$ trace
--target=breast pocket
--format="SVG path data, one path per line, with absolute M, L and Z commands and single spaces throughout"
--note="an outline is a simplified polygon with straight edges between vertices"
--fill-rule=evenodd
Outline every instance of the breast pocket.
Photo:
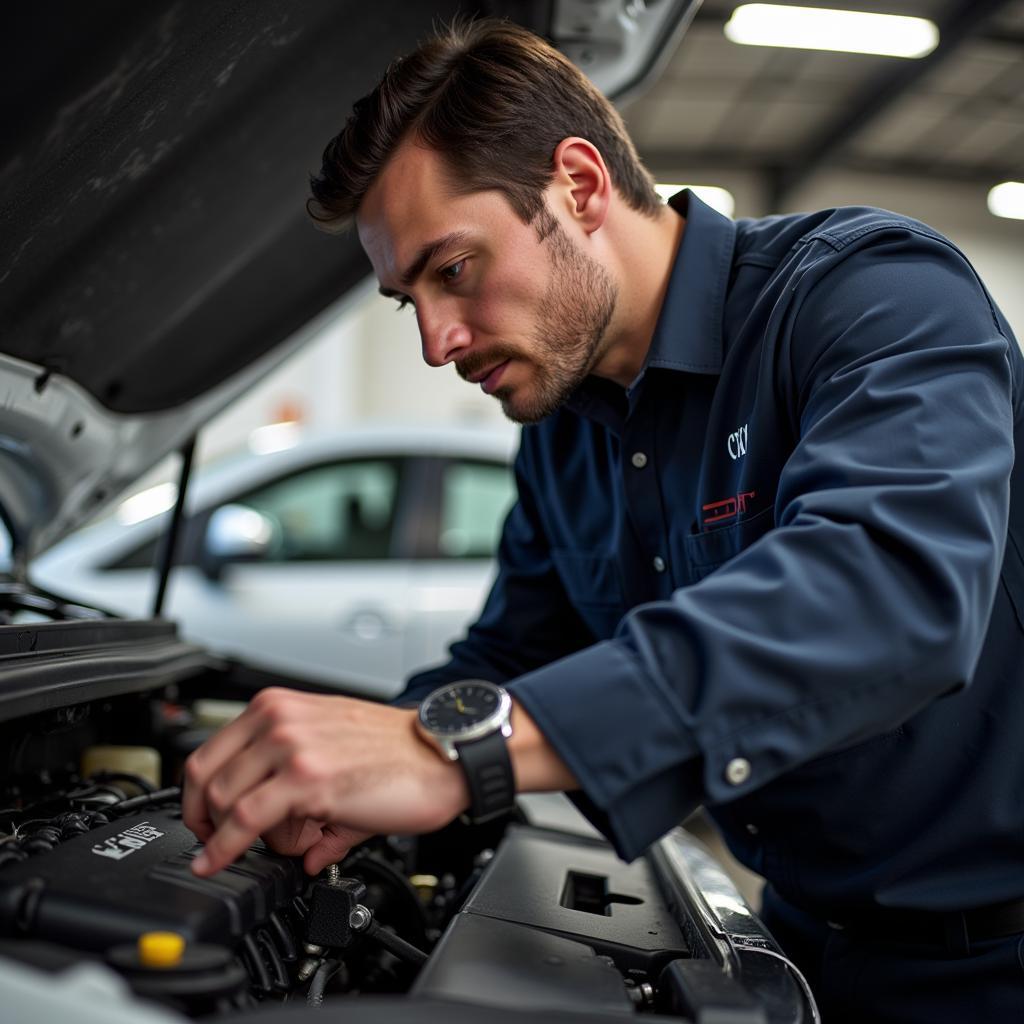
M 615 561 L 607 555 L 554 548 L 551 553 L 553 562 L 572 604 L 597 638 L 601 639 L 611 637 L 625 610 L 622 584 Z
M 767 533 L 774 525 L 774 508 L 770 507 L 754 515 L 729 526 L 720 527 L 704 533 L 688 535 L 685 540 L 686 558 L 692 581 L 696 582 L 729 561 Z

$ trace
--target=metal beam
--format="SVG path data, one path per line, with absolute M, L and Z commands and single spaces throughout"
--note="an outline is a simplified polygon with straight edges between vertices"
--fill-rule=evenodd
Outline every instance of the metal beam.
M 833 160 L 853 138 L 901 98 L 920 80 L 948 59 L 966 41 L 981 30 L 993 15 L 1008 5 L 1008 0 L 961 0 L 939 24 L 940 43 L 930 55 L 917 60 L 893 60 L 883 73 L 869 84 L 853 104 L 799 151 L 770 180 L 770 210 L 781 210 L 791 193 L 823 165 Z
M 924 179 L 937 182 L 985 185 L 1020 176 L 1020 162 L 979 165 L 974 163 L 940 162 L 902 158 L 898 159 L 861 157 L 845 157 L 834 165 L 838 171 Z M 657 178 L 666 173 L 688 176 L 691 171 L 736 172 L 770 176 L 783 173 L 785 169 L 779 163 L 778 152 L 762 154 L 724 149 L 716 150 L 702 149 L 698 150 L 647 150 L 640 152 L 645 164 Z
M 988 184 L 1020 177 L 1021 169 L 1020 162 L 1008 160 L 1004 163 L 975 164 L 905 158 L 879 158 L 850 156 L 835 164 L 836 171 L 848 171 L 860 174 L 883 174 L 891 177 L 914 178 L 970 184 Z M 782 173 L 784 169 L 779 162 L 778 153 L 762 154 L 732 150 L 644 150 L 640 155 L 650 172 L 659 180 L 666 174 L 692 178 L 692 171 L 737 172 L 765 176 Z

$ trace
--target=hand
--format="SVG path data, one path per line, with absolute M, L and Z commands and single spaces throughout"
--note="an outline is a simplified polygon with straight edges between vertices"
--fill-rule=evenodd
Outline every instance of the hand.
M 360 832 L 310 818 L 290 817 L 282 823 L 262 833 L 261 837 L 272 850 L 284 856 L 297 857 L 302 855 L 305 872 L 313 877 L 330 864 L 341 862 L 353 847 L 373 836 L 372 832 Z
M 182 820 L 207 847 L 193 863 L 194 872 L 205 877 L 225 867 L 263 834 L 279 852 L 304 853 L 306 871 L 318 870 L 337 859 L 359 840 L 378 832 L 420 833 L 440 828 L 468 806 L 469 795 L 460 765 L 444 760 L 415 730 L 415 712 L 348 698 L 309 694 L 271 687 L 257 694 L 242 714 L 188 757 Z

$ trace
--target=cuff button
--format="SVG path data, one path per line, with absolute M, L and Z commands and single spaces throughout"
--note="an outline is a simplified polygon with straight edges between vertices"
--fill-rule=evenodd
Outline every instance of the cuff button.
M 751 774 L 751 766 L 749 761 L 744 758 L 734 758 L 727 763 L 724 774 L 727 782 L 732 785 L 737 786 L 742 784 L 748 780 Z

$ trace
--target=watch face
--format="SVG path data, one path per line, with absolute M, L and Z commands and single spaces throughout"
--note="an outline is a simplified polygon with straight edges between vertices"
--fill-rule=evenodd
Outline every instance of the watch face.
M 457 736 L 495 716 L 502 708 L 503 691 L 493 684 L 481 682 L 468 682 L 453 685 L 431 695 L 421 707 L 420 716 L 422 723 L 434 734 L 441 737 L 452 737 Z

